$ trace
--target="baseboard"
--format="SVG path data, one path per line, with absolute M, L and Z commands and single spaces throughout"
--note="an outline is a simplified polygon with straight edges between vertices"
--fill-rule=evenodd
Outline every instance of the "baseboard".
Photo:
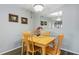
M 21 48 L 21 46 L 20 46 L 18 47 L 17 47 L 13 49 L 0 53 L 0 55 L 3 55 L 14 50 Z
M 61 50 L 62 50 L 73 53 L 79 55 L 79 53 L 75 52 L 72 51 L 67 49 L 61 48 Z
M 13 49 L 0 53 L 0 55 L 7 55 L 7 53 L 11 52 L 11 53 L 15 51 L 20 48 L 22 47 L 20 46 L 18 47 L 17 47 Z M 67 49 L 61 48 L 61 50 L 62 50 L 73 53 L 79 55 L 79 53 L 75 52 L 72 51 Z M 9 55 L 10 55 L 10 54 L 9 53 Z

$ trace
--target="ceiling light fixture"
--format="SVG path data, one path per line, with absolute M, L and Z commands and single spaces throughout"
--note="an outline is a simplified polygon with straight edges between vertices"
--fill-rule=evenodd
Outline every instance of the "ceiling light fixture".
M 58 12 L 54 12 L 54 13 L 49 14 L 53 16 L 58 16 Z
M 59 18 L 57 18 L 56 21 L 61 21 L 61 19 Z
M 36 12 L 41 11 L 44 9 L 44 5 L 42 4 L 37 4 L 33 5 L 33 7 Z
M 59 11 L 57 12 L 52 13 L 49 15 L 54 16 L 62 16 L 63 12 L 61 11 Z

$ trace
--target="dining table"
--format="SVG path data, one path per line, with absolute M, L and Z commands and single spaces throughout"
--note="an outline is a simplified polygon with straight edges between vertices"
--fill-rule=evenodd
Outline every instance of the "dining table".
M 29 41 L 32 41 L 34 42 L 34 46 L 35 45 L 42 48 L 42 55 L 45 55 L 46 53 L 46 47 L 51 43 L 54 41 L 54 37 L 46 36 L 32 36 L 32 40 L 30 38 Z

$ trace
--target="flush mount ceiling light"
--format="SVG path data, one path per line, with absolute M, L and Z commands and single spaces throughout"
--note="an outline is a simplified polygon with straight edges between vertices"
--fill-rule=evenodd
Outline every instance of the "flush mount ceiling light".
M 59 18 L 57 18 L 56 21 L 61 21 L 61 19 Z
M 37 4 L 33 5 L 33 7 L 36 12 L 41 11 L 44 9 L 44 5 L 42 4 Z
M 49 14 L 52 16 L 58 16 L 58 12 L 56 12 L 54 13 Z
M 52 13 L 49 15 L 54 16 L 62 16 L 63 12 L 61 11 L 59 11 L 57 12 Z

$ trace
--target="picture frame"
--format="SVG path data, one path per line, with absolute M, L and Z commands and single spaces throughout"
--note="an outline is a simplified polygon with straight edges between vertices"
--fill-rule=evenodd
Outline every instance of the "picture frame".
M 44 25 L 47 25 L 47 21 L 44 21 Z
M 40 25 L 43 26 L 47 25 L 47 21 L 40 21 Z
M 21 23 L 24 24 L 28 24 L 28 18 L 22 17 L 21 18 Z
M 18 22 L 18 15 L 10 14 L 9 15 L 9 22 Z
M 42 25 L 43 27 L 44 24 L 42 20 L 40 23 L 40 25 Z

